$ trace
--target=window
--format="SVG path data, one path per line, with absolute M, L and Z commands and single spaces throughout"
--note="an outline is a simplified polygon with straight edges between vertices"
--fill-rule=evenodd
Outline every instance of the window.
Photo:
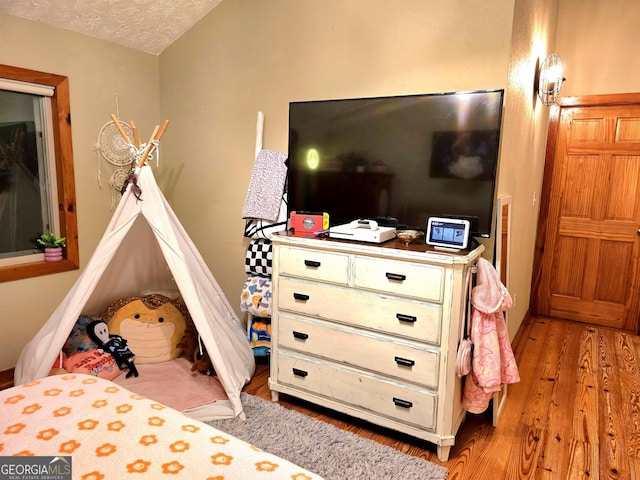
M 0 282 L 4 282 L 71 270 L 79 268 L 79 259 L 70 112 L 68 77 L 34 71 L 0 64 Z M 45 262 L 43 256 L 35 247 L 40 234 L 50 232 L 65 237 L 67 241 L 63 260 L 59 262 Z

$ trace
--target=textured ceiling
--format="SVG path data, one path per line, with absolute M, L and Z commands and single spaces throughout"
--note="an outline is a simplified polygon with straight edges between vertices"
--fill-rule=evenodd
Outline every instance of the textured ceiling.
M 0 0 L 0 12 L 62 28 L 113 42 L 152 54 L 159 54 L 223 0 Z

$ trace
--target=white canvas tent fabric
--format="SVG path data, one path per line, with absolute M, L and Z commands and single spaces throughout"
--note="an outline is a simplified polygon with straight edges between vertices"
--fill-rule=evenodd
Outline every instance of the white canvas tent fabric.
M 194 417 L 203 420 L 243 415 L 239 392 L 255 372 L 255 360 L 243 327 L 200 254 L 182 226 L 157 185 L 150 166 L 146 165 L 136 170 L 143 200 L 138 200 L 129 187 L 120 202 L 103 237 L 80 277 L 50 318 L 22 351 L 15 369 L 15 383 L 19 384 L 47 376 L 79 315 L 101 313 L 113 300 L 150 293 L 162 293 L 168 296 L 179 291 L 208 352 L 219 380 L 228 395 L 228 401 L 220 401 L 184 412 Z

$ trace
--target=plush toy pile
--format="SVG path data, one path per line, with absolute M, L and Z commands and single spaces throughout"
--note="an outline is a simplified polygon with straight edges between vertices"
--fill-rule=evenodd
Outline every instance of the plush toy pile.
M 207 375 L 215 374 L 212 364 L 185 305 L 160 294 L 143 295 L 116 300 L 99 315 L 83 315 L 79 317 L 63 347 L 60 358 L 52 368 L 50 374 L 69 372 L 85 373 L 109 379 L 113 379 L 126 371 L 126 377 L 139 376 L 135 364 L 151 364 L 164 362 L 185 355 L 193 364 L 191 371 Z

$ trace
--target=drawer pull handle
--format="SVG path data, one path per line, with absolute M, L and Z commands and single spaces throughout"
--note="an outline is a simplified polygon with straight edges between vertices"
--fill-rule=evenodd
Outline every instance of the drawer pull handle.
M 317 268 L 321 266 L 321 262 L 317 261 L 309 260 L 304 260 L 304 262 L 305 266 L 310 267 Z
M 393 401 L 395 405 L 404 408 L 411 408 L 413 405 L 413 403 L 409 401 L 394 397 Z
M 292 370 L 294 375 L 297 376 L 302 377 L 306 377 L 308 374 L 308 372 L 300 369 L 294 368 Z
M 294 299 L 297 300 L 307 301 L 310 298 L 309 295 L 298 293 L 293 293 Z
M 398 281 L 402 281 L 406 280 L 406 275 L 388 272 L 385 274 L 387 279 L 392 280 Z
M 398 313 L 397 312 L 396 317 L 399 321 L 405 322 L 414 323 L 417 321 L 417 317 L 409 315 Z
M 415 365 L 415 361 L 413 360 L 400 357 L 396 356 L 394 359 L 397 364 L 403 366 L 411 367 Z
M 293 337 L 297 339 L 301 339 L 304 340 L 308 339 L 309 335 L 305 333 L 296 331 L 293 331 Z

